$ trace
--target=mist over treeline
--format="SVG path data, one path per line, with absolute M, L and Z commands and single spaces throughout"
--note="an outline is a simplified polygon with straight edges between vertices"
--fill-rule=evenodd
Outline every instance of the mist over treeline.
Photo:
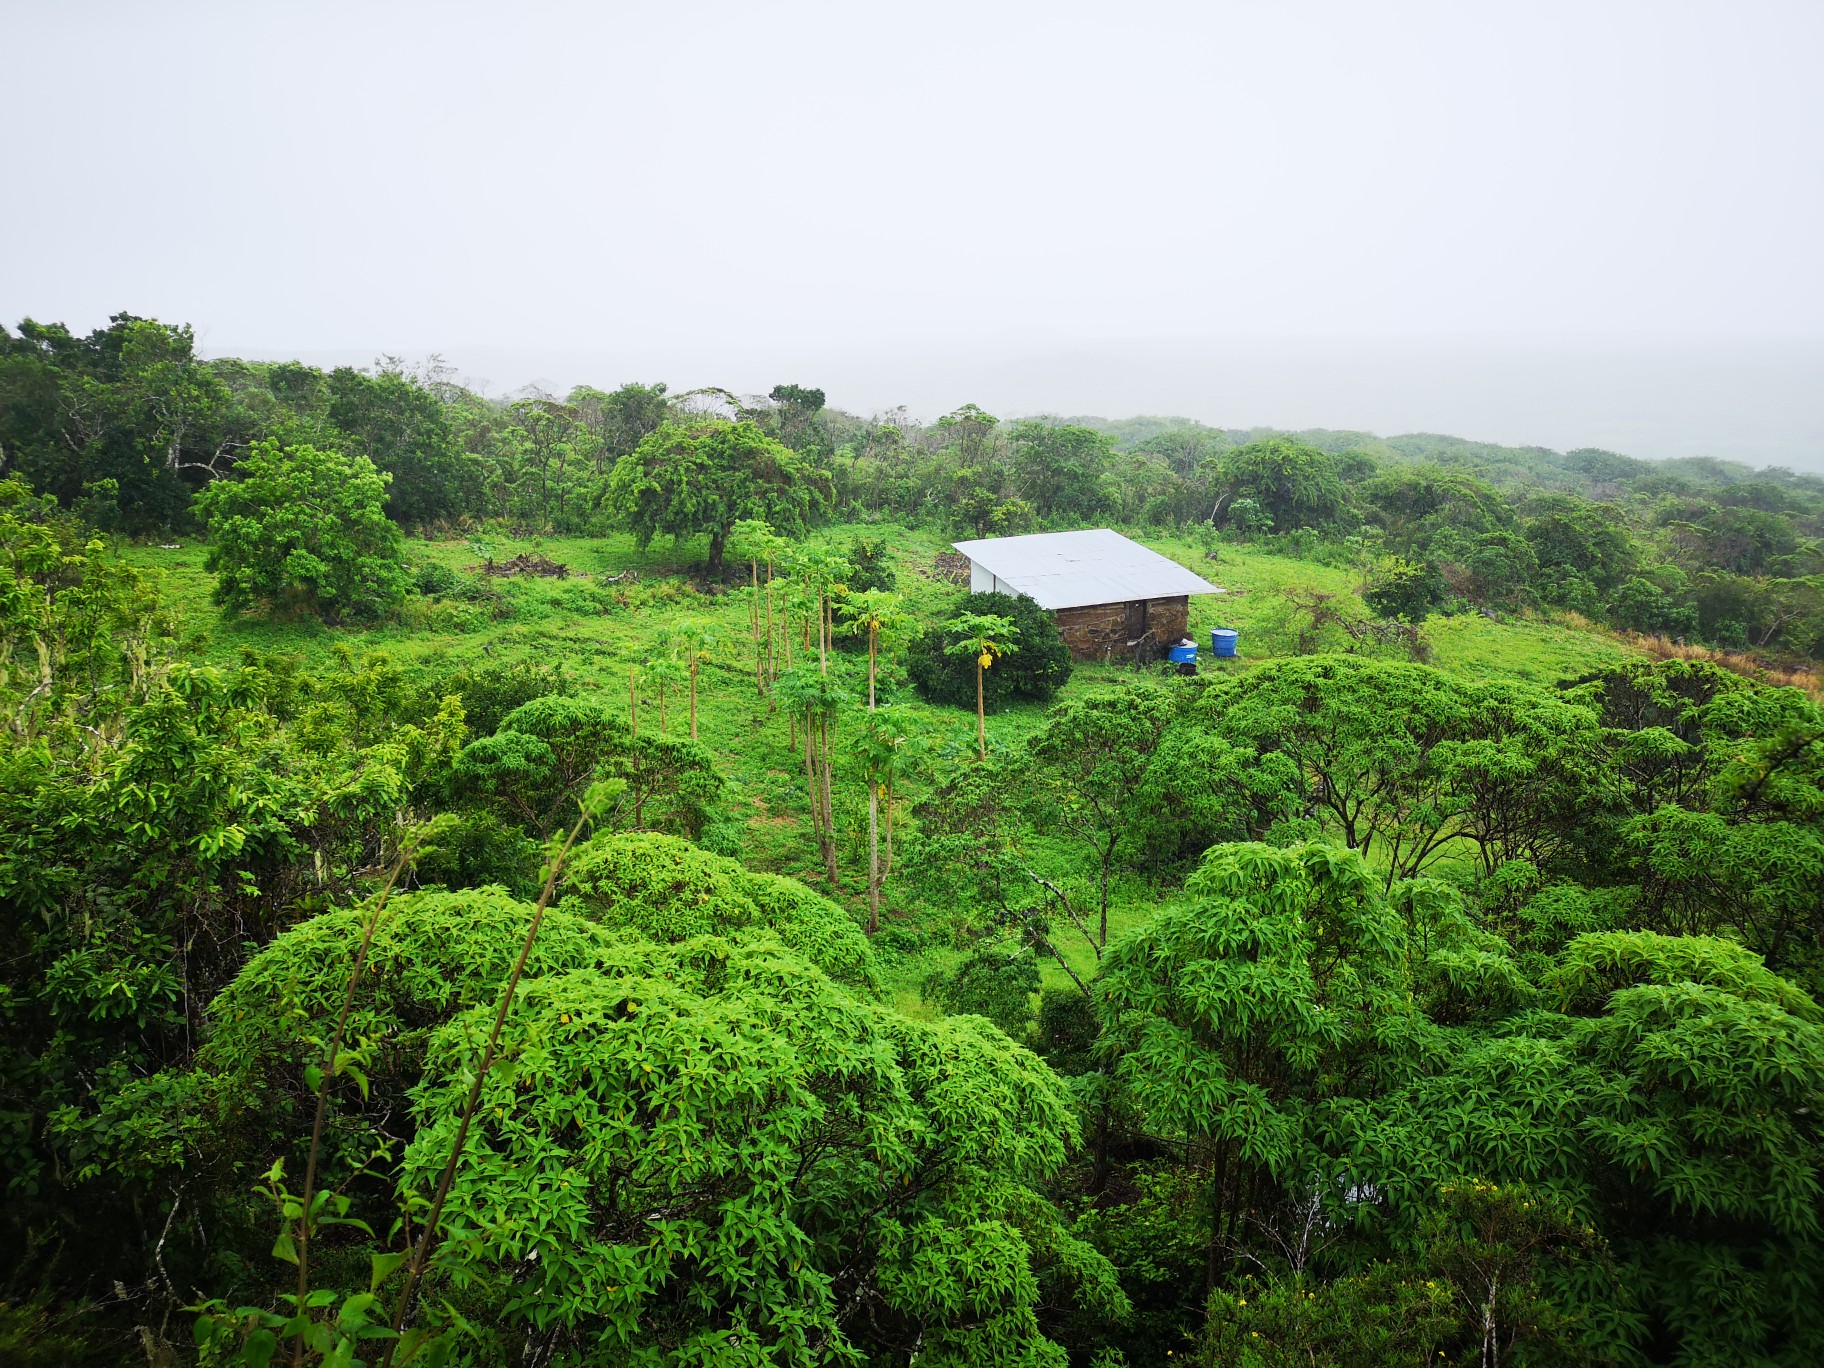
M 490 523 L 567 533 L 606 531 L 617 523 L 608 495 L 612 469 L 662 427 L 724 421 L 752 425 L 802 456 L 810 517 L 889 518 L 980 536 L 1101 524 L 1140 528 L 1207 527 L 1213 534 L 1346 556 L 1376 553 L 1399 562 L 1388 572 L 1417 587 L 1407 610 L 1547 607 L 1573 610 L 1622 629 L 1811 659 L 1824 653 L 1824 477 L 1707 456 L 1648 461 L 1605 450 L 1506 446 L 1445 435 L 1223 428 L 1177 417 L 996 416 L 968 402 L 930 423 L 899 409 L 863 416 L 830 406 L 822 389 L 787 382 L 760 396 L 650 382 L 488 396 L 461 385 L 447 366 L 385 360 L 364 369 L 198 357 L 191 329 L 123 315 L 85 336 L 28 320 L 0 337 L 0 463 L 102 531 L 147 538 L 193 528 L 192 499 L 262 441 L 330 447 L 369 460 L 388 479 L 387 514 L 405 528 L 464 527 Z

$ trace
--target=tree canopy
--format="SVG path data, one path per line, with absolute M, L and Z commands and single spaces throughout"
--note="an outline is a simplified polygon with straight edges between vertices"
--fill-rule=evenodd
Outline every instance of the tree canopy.
M 366 457 L 268 441 L 258 444 L 237 467 L 234 478 L 214 482 L 198 495 L 194 513 L 210 534 L 207 567 L 217 575 L 215 601 L 231 609 L 298 607 L 330 619 L 374 617 L 396 608 L 406 591 L 402 534 L 385 515 L 386 479 Z
M 826 502 L 809 465 L 797 454 L 750 422 L 667 423 L 643 439 L 637 448 L 614 463 L 602 491 L 602 505 L 644 545 L 657 535 L 708 537 L 710 573 L 720 574 L 727 537 L 736 523 L 744 519 L 763 520 L 785 535 L 798 533 Z

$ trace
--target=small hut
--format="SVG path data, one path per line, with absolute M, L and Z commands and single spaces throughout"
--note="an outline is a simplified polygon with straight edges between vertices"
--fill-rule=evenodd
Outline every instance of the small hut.
M 1173 561 L 1107 528 L 955 542 L 954 547 L 971 562 L 971 591 L 1026 596 L 1053 615 L 1063 640 L 1076 659 L 1099 661 L 1129 657 L 1137 652 L 1162 654 L 1187 634 L 1189 596 L 1224 592 Z

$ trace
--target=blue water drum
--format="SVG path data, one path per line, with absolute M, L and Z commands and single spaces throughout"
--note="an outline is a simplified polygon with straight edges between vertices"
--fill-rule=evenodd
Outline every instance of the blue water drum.
M 1211 630 L 1212 652 L 1216 658 L 1232 658 L 1236 656 L 1239 632 L 1233 629 L 1216 628 Z
M 1169 651 L 1168 658 L 1171 663 L 1178 664 L 1194 663 L 1197 659 L 1198 649 L 1194 643 L 1173 646 Z

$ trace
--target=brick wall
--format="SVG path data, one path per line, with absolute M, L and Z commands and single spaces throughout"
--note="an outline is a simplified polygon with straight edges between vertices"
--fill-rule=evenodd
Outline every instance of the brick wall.
M 1188 595 L 1146 600 L 1143 605 L 1118 602 L 1057 610 L 1053 616 L 1063 640 L 1076 660 L 1095 661 L 1132 659 L 1133 644 L 1144 631 L 1162 649 L 1175 644 L 1185 635 L 1188 624 Z

